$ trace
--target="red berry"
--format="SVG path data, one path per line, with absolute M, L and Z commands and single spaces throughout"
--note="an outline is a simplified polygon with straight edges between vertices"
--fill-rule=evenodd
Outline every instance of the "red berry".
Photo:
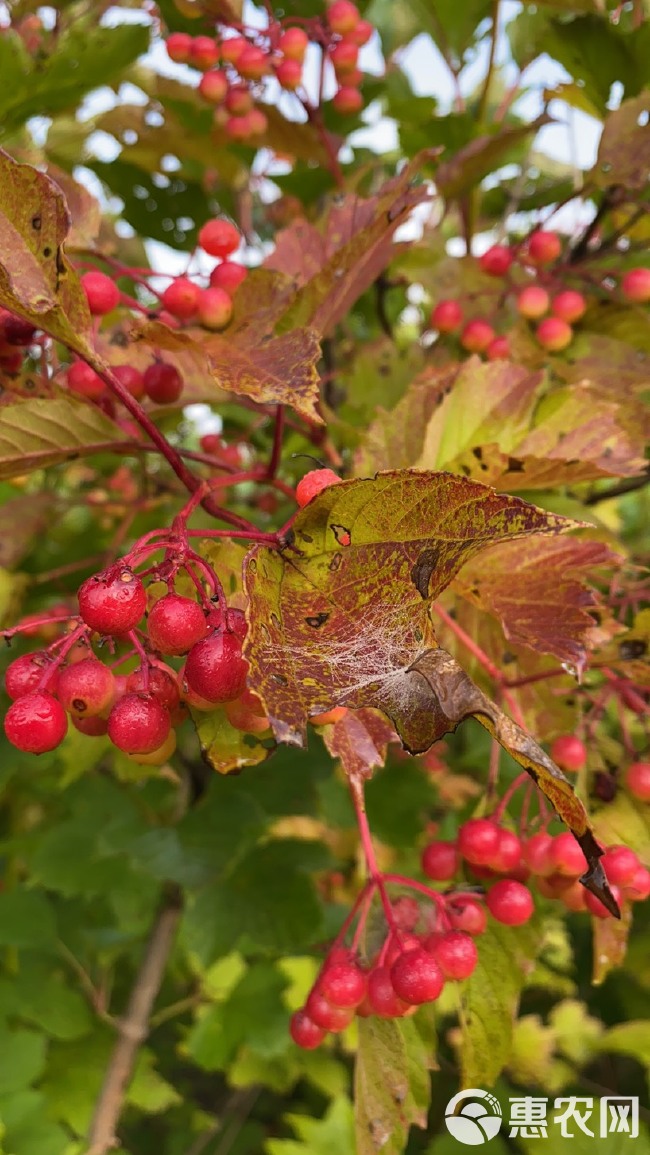
M 432 311 L 430 318 L 430 327 L 437 330 L 442 333 L 449 333 L 458 329 L 462 321 L 463 314 L 462 309 L 458 301 L 454 299 L 446 299 L 439 302 Z
M 221 264 L 217 265 L 212 271 L 210 275 L 210 286 L 214 288 L 219 288 L 224 290 L 231 295 L 245 279 L 248 274 L 247 268 L 232 261 L 224 260 Z
M 238 229 L 230 222 L 223 219 L 214 218 L 204 223 L 199 232 L 199 243 L 206 253 L 215 257 L 226 257 L 236 250 L 239 246 L 241 238 Z
M 464 349 L 470 352 L 482 352 L 486 350 L 495 337 L 495 333 L 491 325 L 481 319 L 476 319 L 467 323 L 462 332 L 460 338 L 460 342 Z
M 530 890 L 522 884 L 514 880 L 504 879 L 495 884 L 488 893 L 486 897 L 486 904 L 493 917 L 498 921 L 509 926 L 516 926 L 521 925 L 529 920 L 534 912 L 534 903 Z
M 265 51 L 253 45 L 247 45 L 240 53 L 237 60 L 237 69 L 241 76 L 250 80 L 259 80 L 269 71 L 269 65 L 267 55 Z
M 370 972 L 368 978 L 368 992 L 367 996 L 368 1002 L 374 1013 L 383 1018 L 401 1017 L 409 1008 L 409 1004 L 398 998 L 392 983 L 390 969 L 386 966 L 376 966 Z
M 199 320 L 204 327 L 214 331 L 219 331 L 226 328 L 232 318 L 233 309 L 232 300 L 226 291 L 220 288 L 210 287 L 201 291 L 198 308 Z
M 242 641 L 245 639 L 248 629 L 245 613 L 241 609 L 228 608 L 226 612 L 226 628 Z
M 552 263 L 561 255 L 562 246 L 560 238 L 556 233 L 538 230 L 529 237 L 526 254 L 530 262 L 536 265 L 542 265 Z
M 355 29 L 360 20 L 360 14 L 356 5 L 349 0 L 335 0 L 327 7 L 327 20 L 332 31 L 341 35 L 351 32 Z
M 115 698 L 115 680 L 111 670 L 93 656 L 62 669 L 58 682 L 57 695 L 63 708 L 70 713 L 86 717 L 101 714 L 111 706 Z
M 167 739 L 171 728 L 169 713 L 152 694 L 140 693 L 127 693 L 115 703 L 111 711 L 108 720 L 108 736 L 115 746 L 129 754 L 149 753 L 158 749 Z
M 543 287 L 536 285 L 530 285 L 523 289 L 517 296 L 517 308 L 519 313 L 523 316 L 529 319 L 537 319 L 543 316 L 548 310 L 550 302 L 550 298 L 548 293 Z
M 246 682 L 247 664 L 241 653 L 241 642 L 234 632 L 218 629 L 212 632 L 208 637 L 194 645 L 189 652 L 185 665 L 185 678 L 189 687 L 197 694 L 206 700 L 214 703 L 225 702 L 239 697 L 245 688 Z
M 280 85 L 288 91 L 294 91 L 298 88 L 302 81 L 302 73 L 303 69 L 302 62 L 290 59 L 286 59 L 277 65 L 275 71 L 276 77 Z
M 631 764 L 628 768 L 625 780 L 628 789 L 633 796 L 644 802 L 650 802 L 650 762 L 643 762 L 639 761 Z
M 299 481 L 296 487 L 296 501 L 301 508 L 307 505 L 317 494 L 342 480 L 330 468 L 321 468 L 309 472 Z
M 127 364 L 124 364 L 113 367 L 113 374 L 134 398 L 138 400 L 142 398 L 145 391 L 143 374 L 136 368 Z
M 223 103 L 228 92 L 228 79 L 226 73 L 218 69 L 213 69 L 204 73 L 201 78 L 199 85 L 199 91 L 202 97 L 211 104 L 217 105 Z
M 560 768 L 568 772 L 577 772 L 585 766 L 587 761 L 587 749 L 582 740 L 575 735 L 563 735 L 552 742 L 550 749 L 550 755 Z
M 496 336 L 490 343 L 485 351 L 487 359 L 491 361 L 507 359 L 510 355 L 510 345 L 506 336 Z
M 173 404 L 179 399 L 183 391 L 184 383 L 183 378 L 174 365 L 163 361 L 156 361 L 146 369 L 143 376 L 145 392 L 152 401 L 159 404 Z
M 411 1005 L 418 1005 L 436 1000 L 444 987 L 444 975 L 439 965 L 429 952 L 422 947 L 402 952 L 392 965 L 390 973 L 392 985 L 398 997 Z
M 291 1037 L 296 1044 L 303 1049 L 310 1050 L 317 1048 L 324 1040 L 326 1032 L 311 1019 L 304 1010 L 299 1010 L 292 1015 L 289 1028 Z
M 98 716 L 80 717 L 72 714 L 70 719 L 75 729 L 87 736 L 94 737 L 106 736 L 108 727 L 107 719 Z
M 293 27 L 283 32 L 278 41 L 278 48 L 284 55 L 287 59 L 301 62 L 304 58 L 309 42 L 307 34 L 301 28 Z
M 520 839 L 512 832 L 498 827 L 498 840 L 496 849 L 489 865 L 493 871 L 503 874 L 508 874 L 518 868 L 521 862 L 522 846 Z
M 253 96 L 248 85 L 239 83 L 231 85 L 228 91 L 225 102 L 225 106 L 228 112 L 235 116 L 242 116 L 249 112 L 254 106 Z
M 474 898 L 462 896 L 455 896 L 447 903 L 447 912 L 450 924 L 455 929 L 464 931 L 474 937 L 484 933 L 487 927 L 487 916 L 484 907 Z
M 629 848 L 625 846 L 609 847 L 601 861 L 609 882 L 620 887 L 626 887 L 631 884 L 640 865 L 637 855 Z
M 431 879 L 437 881 L 448 881 L 454 877 L 459 867 L 460 859 L 456 843 L 452 842 L 439 841 L 430 843 L 423 851 L 421 861 L 423 872 Z
M 62 706 L 51 694 L 40 691 L 22 696 L 12 703 L 5 717 L 4 726 L 6 737 L 13 746 L 26 753 L 40 754 L 53 750 L 61 743 L 67 731 L 67 716 Z
M 182 655 L 188 652 L 194 644 L 204 638 L 208 630 L 205 613 L 197 601 L 172 593 L 168 593 L 154 604 L 148 615 L 147 626 L 150 641 L 154 649 L 168 655 Z
M 360 47 L 368 43 L 375 31 L 374 25 L 369 20 L 359 20 L 356 26 L 347 34 L 346 38 L 350 40 Z
M 46 675 L 48 666 L 52 666 L 52 660 L 45 651 L 37 651 L 20 656 L 10 663 L 5 674 L 5 688 L 8 696 L 13 700 L 34 692 Z M 42 688 L 55 695 L 58 679 L 58 671 L 55 666 L 43 683 Z
M 78 594 L 79 610 L 82 618 L 87 625 L 101 634 L 118 635 L 124 634 L 135 627 L 142 617 L 146 608 L 146 595 L 141 579 L 128 567 L 118 563 L 109 569 L 87 579 L 80 588 Z
M 180 700 L 180 689 L 178 680 L 174 671 L 159 661 L 148 665 L 148 676 L 146 686 L 144 671 L 141 667 L 131 673 L 126 679 L 123 693 L 151 693 L 171 714 L 178 707 Z
M 621 281 L 621 289 L 624 295 L 631 301 L 644 303 L 650 300 L 650 269 L 646 268 L 635 268 L 627 272 L 623 277 Z
M 499 828 L 492 820 L 483 818 L 469 820 L 460 827 L 458 835 L 458 848 L 460 855 L 473 865 L 489 866 L 498 846 L 499 836 Z
M 632 901 L 643 901 L 650 896 L 650 870 L 643 866 L 639 865 L 632 880 L 625 889 L 626 896 Z
M 96 400 L 103 396 L 106 388 L 103 379 L 88 365 L 82 361 L 76 361 L 69 366 L 66 372 L 67 386 L 76 393 L 92 400 Z
M 217 63 L 219 56 L 219 49 L 214 39 L 204 35 L 200 35 L 192 38 L 190 49 L 190 63 L 196 68 L 202 72 L 211 68 Z
M 551 312 L 556 316 L 569 323 L 572 323 L 581 319 L 586 311 L 587 303 L 583 295 L 577 291 L 571 290 L 564 290 L 556 295 L 551 302 Z
M 325 999 L 335 1007 L 340 1008 L 354 1008 L 362 1002 L 367 992 L 367 975 L 353 962 L 329 965 L 321 975 L 318 984 L 318 988 Z
M 577 877 L 585 872 L 587 865 L 585 857 L 578 843 L 570 832 L 564 832 L 553 839 L 549 852 L 549 861 L 555 871 L 562 875 L 570 877 Z
M 248 42 L 242 37 L 236 36 L 221 42 L 220 50 L 223 61 L 227 63 L 236 64 L 239 57 L 246 47 Z
M 350 85 L 343 85 L 338 90 L 332 99 L 332 104 L 337 113 L 344 115 L 352 115 L 360 111 L 363 106 L 363 97 L 361 93 L 357 88 Z
M 306 1002 L 305 1011 L 309 1018 L 318 1026 L 327 1031 L 339 1032 L 345 1029 L 354 1018 L 354 1008 L 335 1007 L 323 996 L 318 988 L 313 988 Z
M 348 72 L 356 67 L 359 53 L 358 46 L 350 41 L 342 40 L 331 49 L 330 58 L 337 76 L 343 76 Z
M 587 909 L 585 902 L 585 896 L 587 892 L 581 882 L 576 880 L 567 887 L 563 889 L 557 896 L 566 908 L 575 913 L 583 912 Z
M 558 352 L 563 350 L 571 343 L 573 336 L 573 331 L 568 323 L 557 317 L 546 317 L 539 325 L 536 330 L 536 336 L 539 343 L 542 347 L 552 352 Z
M 169 35 L 165 45 L 167 54 L 172 61 L 176 63 L 188 63 L 190 58 L 192 38 L 189 34 L 181 32 L 176 32 Z
M 613 917 L 611 913 L 600 900 L 599 898 L 590 891 L 585 891 L 585 905 L 587 910 L 594 916 L 603 919 L 607 919 Z M 613 885 L 610 888 L 613 896 L 619 907 L 621 900 L 621 892 L 617 886 Z
M 172 315 L 182 320 L 187 320 L 196 315 L 202 293 L 201 288 L 187 278 L 182 276 L 174 279 L 165 290 L 162 295 L 162 304 Z
M 500 277 L 505 275 L 509 270 L 513 262 L 514 258 L 512 251 L 508 246 L 497 244 L 489 248 L 479 259 L 479 265 L 483 272 L 495 277 Z
M 91 271 L 82 276 L 81 282 L 87 298 L 90 311 L 93 315 L 103 316 L 116 308 L 120 300 L 120 293 L 119 289 L 113 280 L 100 271 Z
M 474 971 L 478 961 L 478 952 L 473 939 L 469 934 L 456 930 L 452 930 L 440 935 L 429 936 L 425 943 L 425 947 L 433 956 L 440 967 L 445 979 L 460 981 L 469 977 Z
M 552 836 L 544 831 L 534 835 L 524 843 L 522 852 L 524 861 L 534 875 L 541 876 L 547 876 L 553 873 L 553 865 L 550 858 L 550 852 L 554 841 Z
M 4 341 L 10 346 L 23 347 L 27 347 L 31 345 L 37 330 L 34 325 L 20 317 L 11 313 L 7 313 L 2 320 L 2 326 L 1 330 Z

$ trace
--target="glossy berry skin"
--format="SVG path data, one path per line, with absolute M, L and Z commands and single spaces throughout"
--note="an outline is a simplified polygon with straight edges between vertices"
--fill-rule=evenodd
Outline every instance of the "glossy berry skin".
M 640 864 L 635 873 L 633 878 L 626 888 L 626 896 L 632 901 L 645 901 L 650 895 L 650 870 Z
M 185 277 L 176 277 L 168 286 L 162 294 L 162 304 L 167 311 L 180 320 L 188 320 L 196 315 L 201 297 L 202 291 L 200 287 Z
M 90 311 L 93 315 L 102 316 L 112 311 L 120 302 L 120 293 L 119 289 L 113 280 L 100 271 L 90 271 L 82 276 L 81 283 L 87 298 Z
M 492 870 L 498 873 L 507 874 L 517 869 L 521 862 L 522 845 L 520 839 L 512 832 L 498 827 L 498 837 L 497 846 L 489 865 Z
M 67 731 L 68 722 L 66 713 L 57 699 L 47 692 L 40 691 L 21 696 L 9 707 L 4 722 L 5 735 L 12 745 L 23 752 L 35 754 L 40 754 L 53 750 L 61 743 Z
M 563 735 L 553 741 L 550 748 L 550 755 L 560 768 L 567 772 L 577 772 L 585 766 L 587 761 L 587 749 L 582 740 L 575 735 Z
M 650 269 L 646 268 L 637 268 L 628 271 L 623 277 L 621 281 L 621 290 L 628 300 L 635 302 L 642 303 L 650 301 Z
M 573 331 L 570 325 L 558 317 L 548 317 L 541 321 L 536 330 L 536 339 L 542 347 L 552 352 L 559 352 L 567 348 L 573 338 Z
M 201 291 L 198 307 L 198 319 L 203 326 L 213 331 L 219 331 L 227 327 L 232 318 L 233 308 L 231 298 L 223 288 L 209 287 Z
M 447 906 L 447 914 L 452 928 L 464 931 L 473 936 L 483 935 L 487 927 L 487 915 L 483 906 L 475 899 L 468 897 L 459 897 L 454 898 Z
M 82 361 L 76 361 L 71 364 L 65 373 L 68 386 L 72 391 L 91 400 L 97 400 L 105 394 L 105 384 L 101 377 L 88 365 Z
M 446 299 L 439 302 L 431 312 L 430 321 L 431 328 L 435 329 L 442 333 L 449 333 L 458 329 L 462 323 L 463 315 L 462 309 L 458 301 L 454 299 Z
M 108 736 L 115 746 L 129 754 L 145 754 L 157 750 L 167 739 L 171 728 L 169 713 L 152 694 L 140 693 L 127 693 L 115 703 L 108 719 Z
M 341 35 L 345 35 L 353 31 L 356 27 L 360 20 L 360 14 L 355 4 L 348 0 L 334 0 L 327 8 L 327 18 L 330 28 L 335 32 Z
M 148 677 L 146 683 L 143 669 L 139 668 L 127 676 L 124 692 L 135 693 L 151 693 L 171 714 L 178 707 L 180 700 L 180 688 L 178 680 L 174 671 L 160 662 L 150 665 L 148 669 Z
M 530 285 L 525 288 L 518 294 L 517 301 L 517 309 L 520 314 L 528 319 L 537 319 L 543 316 L 548 311 L 550 303 L 550 298 L 548 293 L 543 287 L 535 285 Z
M 193 645 L 205 637 L 208 630 L 205 613 L 196 601 L 170 592 L 155 603 L 149 613 L 147 623 L 149 638 L 153 648 L 167 655 L 179 656 L 187 653 Z
M 230 221 L 214 218 L 205 223 L 199 231 L 199 243 L 206 253 L 215 257 L 227 257 L 239 247 L 241 238 L 238 230 Z
M 494 918 L 505 925 L 512 926 L 519 926 L 530 920 L 534 911 L 534 904 L 530 889 L 515 880 L 505 879 L 498 882 L 491 888 L 486 897 L 486 905 Z
M 192 44 L 192 38 L 189 34 L 181 32 L 174 32 L 169 35 L 166 41 L 165 46 L 167 54 L 172 61 L 176 63 L 188 63 L 190 59 L 191 48 Z
M 641 801 L 650 803 L 650 762 L 643 762 L 639 761 L 631 764 L 628 768 L 625 779 L 628 790 L 635 797 Z
M 391 981 L 397 996 L 410 1005 L 420 1005 L 438 998 L 444 986 L 444 975 L 439 965 L 430 953 L 421 946 L 401 953 L 391 967 Z
M 499 829 L 494 822 L 488 819 L 477 818 L 468 820 L 460 827 L 458 835 L 458 848 L 460 855 L 473 865 L 489 866 L 498 846 L 499 836 Z
M 129 568 L 118 563 L 109 569 L 87 579 L 80 588 L 78 593 L 79 611 L 86 625 L 101 634 L 112 635 L 125 634 L 136 626 L 144 614 L 146 607 L 146 594 L 140 578 Z
M 235 36 L 222 41 L 220 49 L 222 60 L 227 63 L 236 64 L 241 54 L 247 46 L 247 41 L 242 36 Z
M 636 854 L 626 846 L 616 846 L 608 849 L 601 860 L 602 865 L 609 882 L 623 888 L 631 885 L 638 869 L 641 864 Z
M 3 318 L 0 332 L 4 340 L 8 345 L 23 348 L 29 347 L 32 343 L 37 331 L 36 327 L 29 322 L 18 316 L 8 312 Z
M 485 351 L 488 361 L 505 360 L 510 356 L 510 345 L 507 337 L 501 335 L 494 338 L 490 343 Z
M 160 404 L 173 404 L 179 399 L 183 391 L 184 383 L 182 376 L 173 364 L 161 361 L 156 361 L 145 370 L 143 376 L 145 393 L 153 402 Z
M 59 675 L 57 695 L 62 706 L 69 713 L 84 717 L 100 715 L 111 706 L 115 698 L 115 680 L 111 670 L 94 657 L 89 657 L 63 669 Z
M 562 875 L 576 878 L 585 872 L 587 868 L 587 862 L 580 847 L 570 832 L 564 832 L 554 838 L 549 851 L 549 859 L 554 871 Z
M 240 54 L 237 61 L 237 69 L 241 76 L 250 80 L 259 80 L 267 73 L 269 68 L 267 54 L 261 49 L 252 45 L 247 45 Z
M 506 246 L 497 244 L 492 246 L 483 254 L 479 258 L 479 265 L 482 271 L 494 277 L 502 277 L 509 271 L 514 259 L 512 251 Z
M 544 831 L 531 836 L 524 844 L 522 852 L 523 860 L 534 875 L 544 877 L 553 873 L 554 868 L 549 854 L 554 841 L 552 836 Z
M 469 934 L 456 930 L 452 930 L 438 936 L 429 936 L 425 943 L 425 947 L 433 956 L 440 967 L 445 979 L 460 981 L 469 977 L 475 969 L 478 961 L 478 952 L 473 939 Z
M 231 261 L 225 260 L 214 268 L 210 275 L 210 286 L 214 288 L 219 288 L 231 295 L 235 292 L 238 287 L 246 278 L 248 270 L 243 266 Z
M 302 62 L 304 58 L 309 42 L 308 35 L 300 28 L 294 27 L 286 30 L 280 37 L 278 43 L 278 49 L 287 59 Z
M 292 1015 L 289 1028 L 291 1037 L 296 1045 L 305 1050 L 311 1050 L 317 1048 L 324 1040 L 326 1031 L 313 1022 L 304 1010 L 299 1010 Z
M 294 91 L 298 88 L 302 81 L 302 75 L 303 67 L 301 62 L 296 60 L 286 59 L 276 66 L 275 73 L 276 77 L 280 85 L 288 91 Z
M 430 843 L 422 852 L 421 863 L 423 872 L 431 879 L 435 881 L 447 881 L 452 879 L 457 873 L 460 863 L 460 856 L 455 842 L 438 841 Z
M 200 34 L 192 39 L 190 47 L 190 63 L 196 68 L 201 71 L 205 71 L 213 67 L 217 62 L 219 55 L 219 50 L 214 39 Z
M 230 85 L 225 101 L 225 106 L 228 112 L 235 116 L 242 116 L 249 112 L 254 106 L 253 96 L 248 85 L 242 84 Z M 220 224 L 227 224 L 227 222 L 217 222 Z
M 403 1016 L 409 1008 L 409 1004 L 398 997 L 392 983 L 390 969 L 386 966 L 376 966 L 371 971 L 368 977 L 368 1002 L 374 1013 L 383 1018 L 394 1018 Z
M 46 673 L 52 662 L 45 651 L 38 651 L 20 656 L 10 663 L 5 673 L 5 689 L 8 696 L 13 700 L 34 692 Z M 44 680 L 42 689 L 55 694 L 58 680 L 58 670 L 53 668 L 48 678 Z
M 569 323 L 573 323 L 581 319 L 585 314 L 587 307 L 587 302 L 582 294 L 574 290 L 564 290 L 556 295 L 551 302 L 551 312 L 556 316 Z
M 71 714 L 70 719 L 75 729 L 86 736 L 93 737 L 97 737 L 104 736 L 107 732 L 108 726 L 107 719 L 98 716 L 82 717 Z
M 358 46 L 351 42 L 343 40 L 333 47 L 330 53 L 330 59 L 337 76 L 344 76 L 353 69 L 356 68 L 359 52 Z
M 236 699 L 243 693 L 246 684 L 247 664 L 241 653 L 241 642 L 234 632 L 218 629 L 193 646 L 188 654 L 185 666 L 185 678 L 190 688 L 201 697 L 214 703 L 224 702 Z
M 476 319 L 467 323 L 462 332 L 460 338 L 460 342 L 463 348 L 470 352 L 484 352 L 494 339 L 496 335 L 491 325 L 482 319 Z
M 319 493 L 332 485 L 339 483 L 341 479 L 328 467 L 310 471 L 299 481 L 296 487 L 296 501 L 301 508 L 305 506 Z
M 134 398 L 139 401 L 144 395 L 145 391 L 143 374 L 136 368 L 128 364 L 113 366 L 113 374 Z
M 357 88 L 350 85 L 343 85 L 338 90 L 332 99 L 332 105 L 337 112 L 343 115 L 352 115 L 360 111 L 363 106 L 363 97 L 361 93 Z
M 225 73 L 218 69 L 213 69 L 204 73 L 201 78 L 199 85 L 199 91 L 202 97 L 211 104 L 217 105 L 223 103 L 228 92 L 228 79 Z
M 324 1030 L 336 1032 L 344 1030 L 350 1023 L 354 1016 L 354 1008 L 334 1007 L 321 993 L 319 989 L 315 988 L 311 992 L 305 1004 L 305 1012 L 311 1020 Z
M 537 265 L 551 264 L 560 256 L 562 249 L 562 244 L 559 236 L 555 233 L 542 230 L 538 230 L 529 237 L 526 253 L 528 258 L 532 264 Z
M 585 891 L 584 901 L 587 911 L 597 918 L 606 919 L 612 918 L 613 916 L 596 895 L 589 891 Z M 615 900 L 620 907 L 621 893 L 617 886 L 611 885 L 610 889 Z
M 329 965 L 319 977 L 318 987 L 322 995 L 334 1006 L 340 1008 L 354 1008 L 362 1002 L 367 992 L 367 975 L 353 962 Z

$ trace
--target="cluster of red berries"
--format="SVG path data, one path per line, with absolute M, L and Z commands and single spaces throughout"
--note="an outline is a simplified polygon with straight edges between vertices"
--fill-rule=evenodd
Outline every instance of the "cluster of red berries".
M 269 123 L 266 113 L 256 105 L 256 85 L 273 75 L 283 89 L 294 92 L 302 86 L 305 56 L 311 40 L 320 46 L 331 64 L 338 86 L 332 101 L 333 107 L 342 114 L 358 113 L 364 103 L 359 87 L 364 77 L 358 67 L 359 49 L 368 42 L 374 31 L 372 24 L 362 19 L 358 10 L 351 0 L 332 0 L 324 18 L 305 22 L 306 27 L 286 26 L 273 20 L 264 34 L 257 29 L 248 36 L 239 31 L 227 36 L 225 27 L 217 36 L 193 36 L 180 32 L 170 34 L 165 44 L 170 60 L 192 66 L 203 74 L 198 87 L 201 96 L 215 108 L 214 121 L 232 141 L 249 141 L 263 136 Z
M 544 897 L 559 899 L 572 911 L 587 911 L 598 917 L 610 917 L 610 913 L 596 896 L 584 888 L 579 879 L 589 868 L 580 846 L 569 831 L 554 836 L 542 831 L 524 840 L 489 818 L 469 819 L 460 829 L 456 841 L 433 841 L 425 848 L 422 855 L 422 869 L 429 878 L 438 882 L 449 882 L 458 878 L 463 862 L 469 875 L 490 887 L 486 895 L 486 905 L 496 919 L 510 925 L 519 925 L 529 919 L 535 909 L 528 883 L 533 880 L 538 890 Z M 650 896 L 650 873 L 632 850 L 621 846 L 608 848 L 601 861 L 616 900 L 641 901 Z
M 140 761 L 156 764 L 166 761 L 175 748 L 175 727 L 185 719 L 187 704 L 197 710 L 212 710 L 224 704 L 232 725 L 257 733 L 269 728 L 260 699 L 246 689 L 247 664 L 241 653 L 247 627 L 243 612 L 203 596 L 201 601 L 176 593 L 168 577 L 168 592 L 153 603 L 146 617 L 146 631 L 140 628 L 149 601 L 141 577 L 123 560 L 84 581 L 78 592 L 79 614 L 68 633 L 45 649 L 19 656 L 7 667 L 4 685 L 12 703 L 5 717 L 5 732 L 10 742 L 22 751 L 38 754 L 55 749 L 66 735 L 69 719 L 78 731 L 91 736 L 107 735 L 116 747 Z M 113 654 L 122 643 L 128 647 L 110 666 L 93 654 L 90 641 L 96 639 Z M 136 658 L 140 664 L 129 674 L 118 674 L 114 670 Z M 178 670 L 161 658 L 186 658 Z
M 564 287 L 568 273 L 579 283 L 580 271 L 579 266 L 569 267 L 562 262 L 563 242 L 558 233 L 538 229 L 521 245 L 494 244 L 477 260 L 483 273 L 505 282 L 505 290 L 499 292 L 495 305 L 495 312 L 500 312 L 507 297 L 516 314 L 535 325 L 534 332 L 538 345 L 550 352 L 561 352 L 569 346 L 574 336 L 573 326 L 582 319 L 588 308 L 588 298 L 577 289 Z M 510 348 L 507 334 L 497 332 L 489 318 L 475 316 L 466 320 L 461 300 L 449 298 L 438 302 L 432 310 L 429 321 L 429 327 L 444 335 L 457 334 L 460 346 L 468 352 L 482 354 L 490 361 L 509 357 Z M 622 277 L 618 288 L 623 298 L 634 303 L 650 302 L 650 269 L 641 267 L 628 270 Z M 604 282 L 600 288 L 603 293 L 611 293 Z

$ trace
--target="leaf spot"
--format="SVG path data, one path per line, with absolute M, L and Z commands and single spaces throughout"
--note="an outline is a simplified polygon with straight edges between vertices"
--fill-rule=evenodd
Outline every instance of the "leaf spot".
M 433 549 L 429 549 L 422 552 L 413 566 L 410 573 L 411 579 L 424 600 L 428 597 L 429 585 L 432 574 L 439 560 L 439 554 L 437 550 Z
M 333 557 L 329 565 L 330 572 L 337 572 L 341 565 L 343 558 L 342 554 L 336 552 Z
M 335 538 L 339 545 L 346 547 L 351 546 L 351 531 L 342 525 L 331 524 L 330 528 L 334 534 Z
M 40 214 L 36 214 L 32 219 L 31 223 L 32 227 L 36 231 L 40 231 L 42 224 L 42 218 Z
M 329 619 L 329 612 L 321 612 L 320 614 L 304 618 L 307 625 L 313 628 L 320 628 Z

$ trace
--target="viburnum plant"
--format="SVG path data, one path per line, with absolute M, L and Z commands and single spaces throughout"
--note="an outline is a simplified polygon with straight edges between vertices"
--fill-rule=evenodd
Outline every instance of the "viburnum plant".
M 650 874 L 647 459 L 650 294 L 647 22 L 638 4 L 587 12 L 580 2 L 502 13 L 499 4 L 443 7 L 317 0 L 243 7 L 233 0 L 13 9 L 1 25 L 0 326 L 1 629 L 7 644 L 2 772 L 3 874 L 0 908 L 3 1073 L 0 1063 L 0 1155 L 126 1155 L 443 1152 L 445 1105 L 461 1085 L 530 1098 L 643 1092 L 650 1026 L 647 1019 Z M 594 165 L 560 162 L 543 150 L 554 107 L 585 117 L 599 143 Z M 420 95 L 404 47 L 436 49 L 453 94 Z M 525 111 L 526 70 L 542 52 L 559 66 L 535 120 Z M 464 69 L 478 55 L 486 71 L 477 89 Z M 508 1145 L 527 1155 L 526 1135 L 511 1134 Z M 374 123 L 379 144 L 355 131 Z

